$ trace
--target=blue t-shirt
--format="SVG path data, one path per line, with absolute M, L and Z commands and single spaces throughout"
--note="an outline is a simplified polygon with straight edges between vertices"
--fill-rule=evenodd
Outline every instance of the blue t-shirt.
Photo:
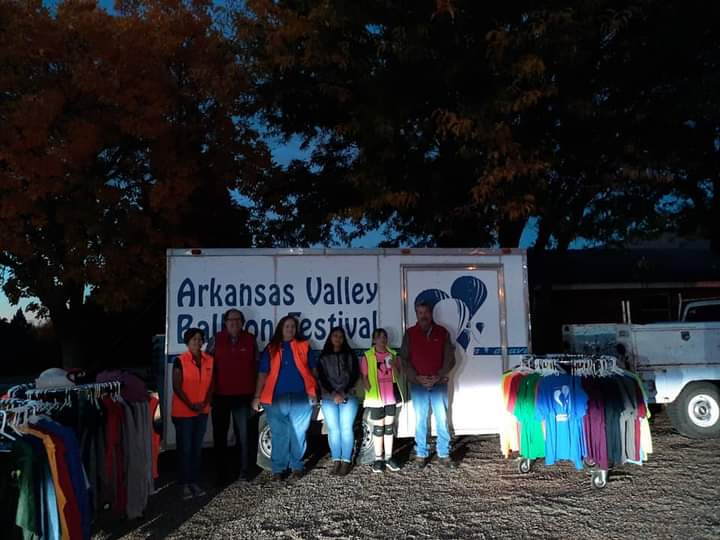
M 291 394 L 301 394 L 306 395 L 305 385 L 302 376 L 295 363 L 289 342 L 283 342 L 280 368 L 273 395 L 274 398 L 284 395 Z M 268 351 L 266 347 L 261 356 L 258 372 L 262 373 L 269 373 L 270 369 L 270 360 Z M 317 355 L 315 351 L 310 350 L 308 356 L 308 365 L 311 370 L 317 368 Z
M 545 462 L 549 465 L 553 464 L 558 460 L 571 460 L 579 470 L 583 468 L 583 418 L 586 413 L 588 397 L 582 387 L 579 377 L 574 377 L 570 375 L 553 375 L 542 378 L 538 386 L 536 404 L 536 417 L 540 420 L 544 420 L 546 425 L 546 449 Z

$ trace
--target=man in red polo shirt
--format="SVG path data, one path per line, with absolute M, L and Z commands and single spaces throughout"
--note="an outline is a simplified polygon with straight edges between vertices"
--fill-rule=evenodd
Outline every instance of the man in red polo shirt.
M 415 305 L 417 323 L 405 331 L 399 355 L 402 363 L 402 368 L 410 385 L 410 393 L 416 418 L 415 441 L 415 449 L 417 464 L 422 469 L 429 461 L 427 439 L 429 409 L 432 408 L 437 430 L 437 439 L 436 450 L 440 463 L 449 468 L 456 467 L 450 456 L 450 435 L 447 416 L 448 402 L 448 375 L 455 363 L 454 350 L 446 329 L 434 323 L 432 316 L 432 305 L 421 301 Z
M 212 406 L 212 421 L 214 446 L 216 450 L 217 482 L 222 485 L 231 482 L 237 467 L 229 461 L 227 441 L 230 418 L 232 416 L 241 478 L 247 479 L 249 472 L 249 427 L 250 405 L 254 394 L 258 360 L 258 351 L 255 336 L 244 330 L 245 319 L 242 312 L 234 308 L 228 310 L 224 316 L 225 328 L 211 339 L 207 347 L 207 352 L 214 356 L 214 392 Z

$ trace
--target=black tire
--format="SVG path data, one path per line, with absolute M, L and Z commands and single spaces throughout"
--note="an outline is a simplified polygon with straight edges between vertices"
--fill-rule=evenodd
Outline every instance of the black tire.
M 669 404 L 667 410 L 673 427 L 684 436 L 691 438 L 702 439 L 720 437 L 720 391 L 715 384 L 707 382 L 689 383 L 673 403 Z
M 356 464 L 365 465 L 369 465 L 373 463 L 375 459 L 372 431 L 372 426 L 370 420 L 370 409 L 364 408 L 360 416 L 360 420 L 356 435 L 356 444 L 357 448 L 356 455 Z
M 259 416 L 258 427 L 258 446 L 256 462 L 259 467 L 265 470 L 271 470 L 271 455 L 272 443 L 270 427 L 264 414 Z

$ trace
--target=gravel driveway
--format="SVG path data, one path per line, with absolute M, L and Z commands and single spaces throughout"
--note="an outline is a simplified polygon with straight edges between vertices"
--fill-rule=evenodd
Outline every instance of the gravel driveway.
M 323 447 L 311 458 L 312 467 L 306 477 L 293 483 L 270 483 L 268 473 L 262 473 L 252 482 L 237 482 L 222 490 L 209 491 L 208 497 L 183 503 L 171 478 L 163 478 L 164 487 L 154 496 L 143 521 L 98 524 L 95 538 L 175 538 L 179 539 L 274 538 L 554 538 L 720 538 L 720 440 L 690 440 L 672 432 L 664 412 L 656 417 L 652 428 L 656 452 L 644 467 L 630 465 L 611 471 L 606 489 L 592 489 L 588 472 L 578 472 L 570 465 L 547 467 L 538 463 L 529 475 L 519 474 L 515 462 L 501 459 L 497 437 L 464 437 L 455 442 L 455 453 L 460 463 L 458 470 L 448 471 L 434 463 L 422 471 L 409 465 L 398 473 L 372 474 L 368 467 L 357 467 L 346 478 L 329 477 L 330 462 Z M 410 451 L 409 441 L 403 441 L 399 454 L 407 456 Z M 165 468 L 172 469 L 171 455 L 163 456 Z M 212 454 L 207 454 L 204 461 L 211 462 Z

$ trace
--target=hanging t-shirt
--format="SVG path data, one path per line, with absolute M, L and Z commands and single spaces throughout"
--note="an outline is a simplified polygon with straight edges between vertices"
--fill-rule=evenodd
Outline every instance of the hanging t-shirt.
M 538 385 L 537 396 L 537 420 L 545 419 L 546 431 L 545 458 L 546 465 L 554 464 L 558 460 L 571 460 L 579 470 L 583 468 L 582 457 L 582 434 L 583 426 L 582 421 L 587 409 L 587 395 L 583 389 L 579 378 L 568 375 L 552 375 L 543 378 Z
M 512 380 L 522 375 L 518 372 L 508 372 L 503 375 L 502 382 L 502 390 L 504 410 L 502 414 L 500 438 L 501 452 L 505 458 L 509 457 L 510 453 L 519 451 L 520 447 L 519 436 L 519 427 L 516 419 L 509 406 L 510 400 L 510 389 Z M 515 395 L 512 399 L 514 410 Z
M 526 376 L 521 376 L 518 387 L 518 391 L 514 411 L 515 416 L 518 420 L 520 427 L 520 455 L 525 458 L 530 459 L 537 459 L 545 456 L 545 444 L 541 420 L 536 417 L 536 392 L 538 383 L 541 378 L 539 374 L 534 373 Z
M 587 412 L 583 420 L 586 449 L 585 455 L 594 461 L 600 469 L 609 469 L 607 448 L 607 444 L 605 424 L 605 406 L 604 397 L 602 393 L 602 386 L 599 380 L 595 378 L 582 378 L 582 382 L 583 388 L 588 396 Z

